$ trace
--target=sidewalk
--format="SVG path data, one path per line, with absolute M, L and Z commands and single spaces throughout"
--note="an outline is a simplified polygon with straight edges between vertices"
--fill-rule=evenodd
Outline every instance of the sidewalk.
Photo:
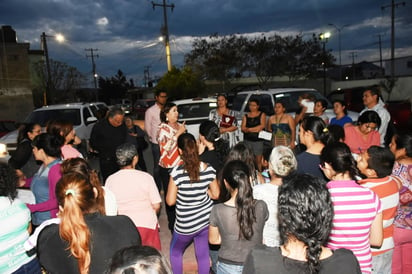
M 161 212 L 159 219 L 160 229 L 160 236 L 162 248 L 162 252 L 170 262 L 169 251 L 171 238 L 171 234 L 168 228 L 167 219 L 164 203 L 163 201 Z M 197 274 L 197 264 L 195 256 L 193 242 L 186 250 L 184 254 L 183 261 L 183 270 L 184 274 Z M 160 196 L 163 198 L 163 195 Z

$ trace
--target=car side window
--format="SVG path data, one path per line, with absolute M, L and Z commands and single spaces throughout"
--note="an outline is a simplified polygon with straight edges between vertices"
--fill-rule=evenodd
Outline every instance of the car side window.
M 83 108 L 83 115 L 84 123 L 86 123 L 87 119 L 92 116 L 88 108 Z

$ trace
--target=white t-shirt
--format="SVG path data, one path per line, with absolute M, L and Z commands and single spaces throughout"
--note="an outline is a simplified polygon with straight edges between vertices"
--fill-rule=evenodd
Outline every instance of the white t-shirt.
M 277 214 L 278 212 L 278 190 L 279 186 L 269 183 L 261 184 L 253 186 L 253 195 L 255 199 L 262 200 L 266 203 L 269 213 L 269 217 L 266 222 L 264 227 L 263 234 L 263 243 L 268 246 L 272 247 L 279 246 L 279 235 Z

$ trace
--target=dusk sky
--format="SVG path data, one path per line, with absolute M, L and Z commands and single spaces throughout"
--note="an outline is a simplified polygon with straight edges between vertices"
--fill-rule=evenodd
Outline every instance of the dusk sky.
M 100 76 L 113 76 L 119 68 L 138 85 L 142 85 L 144 66 L 150 66 L 150 75 L 162 76 L 167 70 L 164 46 L 158 39 L 163 21 L 163 9 L 158 6 L 153 10 L 150 0 L 0 0 L 0 25 L 11 25 L 17 33 L 19 42 L 30 42 L 30 49 L 40 49 L 40 36 L 43 31 L 50 36 L 61 32 L 66 38 L 66 43 L 60 44 L 48 38 L 49 55 L 51 59 L 65 62 L 77 68 L 91 78 L 91 60 L 86 58 L 86 48 L 97 49 L 96 70 Z M 179 67 L 183 66 L 183 56 L 190 51 L 193 39 L 207 37 L 215 32 L 221 35 L 239 34 L 251 36 L 266 34 L 292 35 L 301 34 L 308 39 L 315 33 L 330 31 L 332 36 L 326 46 L 335 56 L 338 63 L 338 31 L 328 23 L 341 27 L 347 25 L 341 30 L 342 64 L 352 63 L 350 52 L 356 52 L 355 62 L 379 60 L 378 34 L 382 35 L 382 51 L 384 60 L 390 57 L 391 17 L 390 0 L 344 0 L 340 1 L 326 0 L 289 1 L 269 0 L 176 0 L 165 2 L 176 5 L 172 13 L 169 7 L 167 11 L 173 65 Z M 396 57 L 412 55 L 412 0 L 406 0 L 404 5 L 395 9 Z M 161 4 L 163 0 L 156 0 L 155 3 Z M 382 6 L 388 6 L 382 11 Z

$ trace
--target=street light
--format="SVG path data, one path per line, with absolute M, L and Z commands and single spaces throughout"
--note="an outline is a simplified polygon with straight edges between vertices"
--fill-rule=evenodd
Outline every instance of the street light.
M 47 98 L 52 96 L 51 95 L 51 74 L 49 57 L 47 43 L 47 39 L 45 38 L 50 37 L 55 38 L 58 42 L 62 42 L 65 40 L 64 36 L 60 34 L 52 35 L 46 35 L 43 31 L 41 35 L 41 40 L 42 46 L 44 53 L 46 64 L 47 75 L 46 90 L 43 94 L 43 104 L 47 106 Z
M 326 33 L 321 33 L 319 34 L 319 38 L 323 46 L 323 64 L 322 62 L 323 68 L 323 90 L 325 97 L 326 95 L 326 48 L 325 48 L 329 38 L 330 38 L 331 34 L 330 32 L 324 32 Z
M 340 27 L 332 23 L 327 24 L 330 26 L 333 26 L 338 32 L 338 41 L 339 59 L 339 80 L 342 80 L 342 71 L 341 54 L 341 30 L 346 27 L 350 25 L 348 24 L 346 24 Z

